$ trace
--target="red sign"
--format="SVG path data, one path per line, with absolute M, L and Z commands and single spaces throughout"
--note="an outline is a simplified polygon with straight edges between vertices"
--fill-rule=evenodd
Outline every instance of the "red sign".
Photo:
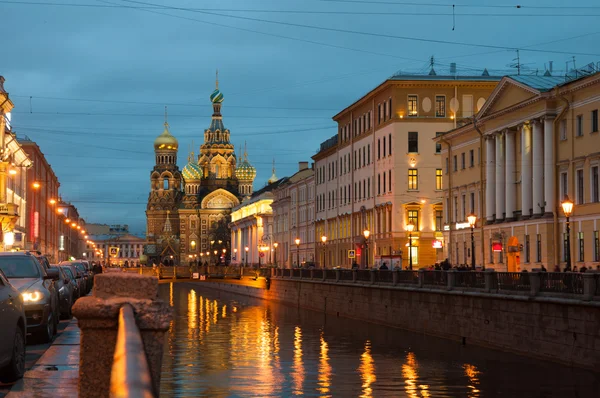
M 496 243 L 492 243 L 492 250 L 495 252 L 502 252 L 503 248 L 503 247 L 501 242 L 494 242 Z
M 260 252 L 259 255 L 261 257 L 265 257 L 265 253 L 264 252 Z
M 432 244 L 433 248 L 437 249 L 441 249 L 443 246 L 442 241 L 438 240 L 434 240 Z

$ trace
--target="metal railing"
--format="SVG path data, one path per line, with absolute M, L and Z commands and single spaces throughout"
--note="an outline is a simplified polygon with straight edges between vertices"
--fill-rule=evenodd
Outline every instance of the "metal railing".
M 528 273 L 523 272 L 519 273 L 513 272 L 496 272 L 496 290 L 499 291 L 505 290 L 508 291 L 528 291 L 531 289 L 530 280 Z
M 125 304 L 120 308 L 118 324 L 118 332 L 111 373 L 110 392 L 111 397 L 137 397 L 150 398 L 158 396 L 152 386 L 152 381 L 141 335 L 135 320 L 133 308 L 130 304 Z
M 547 272 L 540 274 L 540 291 L 543 292 L 561 293 L 576 294 L 583 294 L 583 274 L 579 273 L 567 273 Z
M 455 286 L 463 288 L 472 288 L 485 289 L 485 280 L 484 273 L 480 272 L 455 272 Z
M 447 272 L 443 271 L 423 271 L 423 285 L 426 286 L 443 286 L 443 287 L 447 286 L 448 282 Z

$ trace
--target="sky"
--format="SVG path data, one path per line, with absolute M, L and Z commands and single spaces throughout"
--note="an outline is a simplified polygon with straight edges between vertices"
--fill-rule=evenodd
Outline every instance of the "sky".
M 171 132 L 179 141 L 178 165 L 183 168 L 192 149 L 197 155 L 212 113 L 209 97 L 215 86 L 215 71 L 219 69 L 219 87 L 225 98 L 222 110 L 224 125 L 230 129 L 232 143 L 241 150 L 246 142 L 249 160 L 258 169 L 254 189 L 262 188 L 271 175 L 273 159 L 278 178 L 297 172 L 299 161 L 310 161 L 322 142 L 336 134 L 337 126 L 330 118 L 395 73 L 428 73 L 432 55 L 437 75 L 449 73 L 449 64 L 456 61 L 459 75 L 480 74 L 486 67 L 491 75 L 516 75 L 517 52 L 523 74 L 542 74 L 552 60 L 554 73 L 564 74 L 566 69 L 600 61 L 598 46 L 600 7 L 596 0 L 582 0 L 570 7 L 571 2 L 553 0 L 525 2 L 466 0 L 460 4 L 446 0 L 417 1 L 383 0 L 55 0 L 0 0 L 0 14 L 4 18 L 0 74 L 6 78 L 5 87 L 16 106 L 11 115 L 13 131 L 37 142 L 59 178 L 61 198 L 76 205 L 86 222 L 130 225 L 131 232 L 145 234 L 145 209 L 150 187 L 149 178 L 154 163 L 153 141 L 163 130 L 165 105 Z

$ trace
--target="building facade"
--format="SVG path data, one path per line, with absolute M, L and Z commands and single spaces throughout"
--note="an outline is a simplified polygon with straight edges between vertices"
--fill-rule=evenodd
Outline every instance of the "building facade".
M 255 168 L 249 163 L 246 150 L 239 162 L 230 139 L 230 130 L 224 127 L 221 108 L 224 97 L 217 85 L 210 97 L 213 109 L 211 124 L 204 132 L 204 140 L 196 160 L 193 152 L 189 155 L 187 164 L 181 172 L 177 165 L 178 141 L 170 132 L 166 120 L 164 131 L 154 142 L 156 164 L 150 176 L 151 186 L 146 213 L 147 217 L 147 233 L 148 245 L 146 253 L 151 261 L 164 262 L 172 258 L 176 263 L 215 249 L 213 242 L 220 242 L 218 250 L 231 251 L 229 225 L 231 209 L 239 205 L 243 198 L 253 194 L 252 184 L 256 174 Z
M 319 152 L 315 155 L 316 207 L 316 241 L 323 235 L 327 238 L 328 264 L 349 267 L 355 260 L 361 267 L 372 266 L 376 257 L 396 255 L 404 257 L 404 268 L 412 261 L 413 268 L 432 265 L 443 258 L 443 252 L 436 246 L 443 245 L 442 224 L 443 205 L 440 160 L 440 148 L 433 142 L 433 138 L 455 127 L 459 119 L 472 117 L 483 105 L 500 78 L 487 76 L 487 72 L 480 76 L 437 76 L 433 70 L 429 75 L 398 75 L 390 78 L 332 118 L 338 123 L 338 134 L 322 144 Z M 408 224 L 414 226 L 414 233 L 407 233 Z
M 89 240 L 95 244 L 95 248 L 91 243 L 86 243 L 86 253 L 85 257 L 91 260 L 104 260 L 113 265 L 124 267 L 140 266 L 140 258 L 143 254 L 143 250 L 146 240 L 143 238 L 129 234 L 109 234 L 107 235 L 93 235 L 89 236 Z M 96 249 L 100 251 L 100 254 L 97 253 Z
M 591 74 L 589 70 L 565 76 L 516 76 L 504 77 L 474 120 L 440 137 L 437 141 L 442 147 L 445 187 L 444 193 L 447 210 L 445 214 L 448 255 L 453 263 L 472 263 L 470 231 L 466 222 L 466 214 L 475 213 L 478 221 L 474 230 L 475 249 L 473 253 L 477 264 L 503 271 L 516 271 L 544 267 L 550 271 L 558 266 L 562 271 L 567 265 L 567 242 L 570 242 L 572 266 L 596 268 L 600 260 L 600 200 L 598 179 L 600 163 L 599 113 L 600 107 L 600 73 Z M 560 204 L 568 197 L 575 202 L 570 224 L 571 231 L 567 239 L 566 220 Z M 465 168 L 461 159 L 468 153 L 482 153 L 482 161 L 473 167 Z
M 307 162 L 299 162 L 299 171 L 288 178 L 273 191 L 274 200 L 271 206 L 273 210 L 273 222 L 274 226 L 273 239 L 278 244 L 274 248 L 275 263 L 281 267 L 287 268 L 308 263 L 322 266 L 322 260 L 315 252 L 315 196 L 314 167 L 309 167 Z M 299 240 L 297 245 L 295 239 Z
M 87 237 L 87 232 L 85 228 L 85 220 L 81 218 L 77 209 L 74 205 L 59 198 L 57 205 L 57 209 L 59 224 L 58 230 L 59 234 L 58 241 L 58 261 L 65 261 L 73 259 L 81 259 L 85 250 Z

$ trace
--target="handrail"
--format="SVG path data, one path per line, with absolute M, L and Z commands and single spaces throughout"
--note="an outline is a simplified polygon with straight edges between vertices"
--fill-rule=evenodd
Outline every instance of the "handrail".
M 117 398 L 123 397 L 136 398 L 153 398 L 157 396 L 153 390 L 150 372 L 140 332 L 136 323 L 134 315 L 133 308 L 130 304 L 124 304 L 120 309 L 118 323 L 118 332 L 111 374 L 110 391 L 110 397 Z

